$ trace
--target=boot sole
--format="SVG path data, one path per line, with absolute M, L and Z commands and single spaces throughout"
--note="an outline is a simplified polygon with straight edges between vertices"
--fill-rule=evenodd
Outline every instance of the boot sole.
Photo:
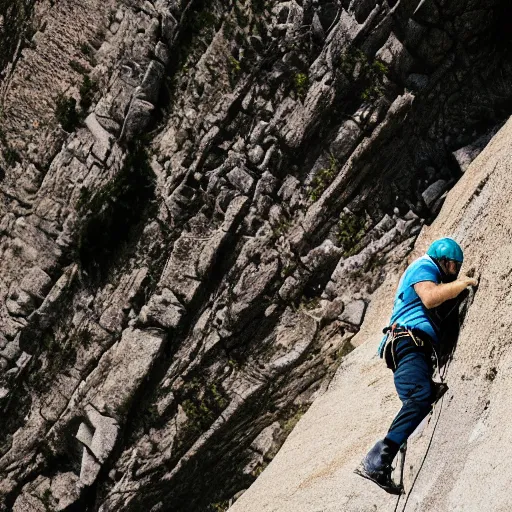
M 359 467 L 354 470 L 354 473 L 378 485 L 382 489 L 388 493 L 394 495 L 400 495 L 404 493 L 404 487 L 391 487 L 385 486 L 380 483 L 376 480 L 369 476 L 362 468 Z

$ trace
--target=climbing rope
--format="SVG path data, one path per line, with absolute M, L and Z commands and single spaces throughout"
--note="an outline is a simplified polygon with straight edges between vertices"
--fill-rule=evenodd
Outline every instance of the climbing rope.
M 407 506 L 408 502 L 421 471 L 426 459 L 430 449 L 435 433 L 441 415 L 444 398 L 444 394 L 443 397 L 441 397 L 439 410 L 428 445 L 421 463 L 419 468 L 412 483 L 403 507 L 400 512 L 404 512 Z M 402 494 L 398 497 L 394 512 L 397 512 L 400 501 Z M 405 455 L 404 453 L 402 464 L 405 464 Z M 402 471 L 403 473 L 403 466 Z

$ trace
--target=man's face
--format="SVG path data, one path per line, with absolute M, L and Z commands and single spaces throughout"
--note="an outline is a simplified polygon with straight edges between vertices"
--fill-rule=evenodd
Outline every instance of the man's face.
M 461 264 L 461 263 L 451 260 L 445 260 L 444 263 L 444 267 L 446 274 L 452 277 L 456 278 L 458 275 L 460 270 Z

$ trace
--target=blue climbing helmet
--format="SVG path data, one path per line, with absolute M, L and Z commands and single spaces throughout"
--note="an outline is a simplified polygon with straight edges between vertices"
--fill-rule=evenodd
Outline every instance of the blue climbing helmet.
M 463 252 L 461 248 L 457 242 L 451 238 L 442 238 L 437 240 L 432 243 L 427 251 L 427 255 L 434 259 L 439 261 L 444 260 L 451 260 L 455 261 L 461 265 L 463 261 Z

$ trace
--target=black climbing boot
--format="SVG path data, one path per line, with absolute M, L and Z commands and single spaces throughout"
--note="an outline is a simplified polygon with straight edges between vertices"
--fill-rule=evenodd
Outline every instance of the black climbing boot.
M 437 382 L 433 382 L 432 390 L 432 402 L 435 403 L 440 400 L 443 396 L 448 390 L 448 386 L 446 383 L 442 382 L 441 383 Z
M 377 442 L 374 446 L 368 453 L 359 466 L 355 471 L 355 473 L 365 478 L 374 482 L 387 492 L 391 494 L 401 495 L 403 491 L 403 487 L 394 483 L 391 476 L 392 469 L 391 465 L 394 458 L 397 453 L 399 447 L 395 444 L 385 439 Z

